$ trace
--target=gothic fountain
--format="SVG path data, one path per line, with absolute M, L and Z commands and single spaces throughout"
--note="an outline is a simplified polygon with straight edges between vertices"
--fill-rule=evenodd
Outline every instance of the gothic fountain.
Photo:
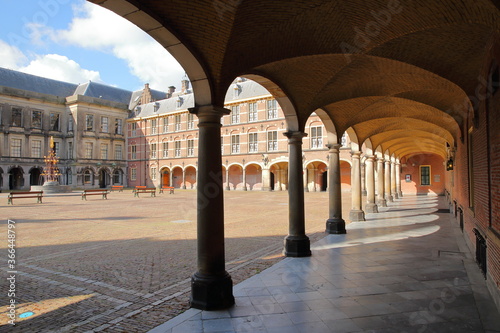
M 49 152 L 48 156 L 44 156 L 45 166 L 43 171 L 41 175 L 45 177 L 45 183 L 41 186 L 31 186 L 31 191 L 42 191 L 45 193 L 52 193 L 71 192 L 71 187 L 67 185 L 60 185 L 58 180 L 60 175 L 61 175 L 58 167 L 57 166 L 59 159 L 56 155 L 54 145 L 53 137 L 50 137 L 50 145 Z

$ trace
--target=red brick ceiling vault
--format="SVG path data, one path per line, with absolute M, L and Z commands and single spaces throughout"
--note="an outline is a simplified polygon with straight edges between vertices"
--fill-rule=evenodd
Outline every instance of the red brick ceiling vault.
M 414 152 L 424 151 L 445 155 L 445 142 L 453 146 L 464 134 L 465 119 L 472 105 L 468 96 L 474 96 L 482 81 L 480 76 L 493 40 L 500 32 L 500 11 L 491 0 L 418 0 L 408 1 L 386 0 L 343 0 L 222 0 L 196 1 L 174 0 L 167 1 L 137 0 L 90 0 L 119 14 L 142 28 L 173 54 L 185 69 L 193 83 L 197 105 L 213 104 L 222 105 L 225 94 L 232 80 L 239 75 L 259 80 L 283 105 L 291 127 L 303 128 L 309 115 L 318 109 L 325 110 L 339 135 L 349 128 L 354 129 L 361 143 L 370 138 L 373 144 L 400 156 Z

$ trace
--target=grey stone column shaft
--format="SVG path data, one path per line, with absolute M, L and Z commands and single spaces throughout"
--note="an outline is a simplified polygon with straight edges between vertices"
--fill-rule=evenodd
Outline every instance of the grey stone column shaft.
M 384 159 L 382 158 L 378 158 L 377 161 L 377 193 L 378 191 L 377 202 L 378 206 L 383 207 L 387 207 L 387 203 L 385 197 L 385 192 L 384 187 L 385 189 L 384 174 Z
M 221 139 L 221 117 L 230 111 L 220 107 L 210 106 L 189 108 L 190 113 L 198 115 L 199 138 L 198 169 L 197 206 L 197 261 L 198 271 L 192 276 L 191 287 L 192 291 L 191 300 L 191 307 L 206 310 L 212 310 L 228 308 L 234 304 L 234 299 L 232 291 L 232 281 L 230 276 L 225 270 L 224 229 L 224 209 L 222 180 Z
M 360 158 L 361 152 L 357 151 L 355 152 L 351 152 L 352 163 L 351 178 L 352 208 L 350 212 L 350 221 L 365 221 L 364 213 L 362 209 L 362 202 L 361 181 L 361 177 Z
M 399 198 L 398 192 L 397 194 L 396 177 L 396 170 L 395 163 L 393 160 L 391 163 L 391 194 L 395 200 Z
M 182 171 L 183 182 L 182 189 L 186 189 L 186 172 L 184 168 Z
M 403 196 L 401 186 L 401 164 L 398 162 L 396 162 L 396 190 L 400 198 Z
M 170 185 L 168 186 L 174 187 L 173 180 L 173 172 L 174 171 L 170 170 L 169 175 L 169 179 Z
M 371 213 L 378 213 L 378 208 L 375 199 L 375 179 L 374 160 L 375 160 L 374 156 L 368 156 L 365 162 L 365 173 L 367 197 L 367 203 L 365 207 L 365 211 Z
M 302 158 L 302 139 L 308 134 L 298 131 L 290 131 L 283 134 L 288 138 L 289 150 L 288 195 L 289 193 L 289 233 L 285 240 L 284 255 L 291 257 L 303 257 L 311 255 L 310 245 L 310 241 L 305 232 L 305 219 L 304 196 L 304 192 Z
M 305 192 L 309 192 L 308 183 L 308 169 L 307 167 L 303 170 L 304 184 L 304 190 Z
M 326 223 L 326 232 L 330 234 L 346 234 L 345 222 L 342 217 L 342 205 L 341 186 L 340 163 L 339 152 L 340 144 L 326 145 L 329 149 L 329 163 L 328 174 L 329 184 L 328 188 L 329 198 L 329 217 Z
M 230 188 L 229 175 L 229 165 L 227 165 L 226 168 L 226 185 L 225 190 L 228 190 L 229 192 Z
M 243 180 L 243 190 L 246 191 L 247 191 L 246 175 L 246 170 L 244 166 L 243 165 L 242 170 L 243 176 L 242 174 Z
M 390 160 L 385 160 L 385 172 L 384 177 L 385 183 L 384 188 L 385 192 L 385 196 L 386 202 L 393 202 L 393 198 L 391 194 L 391 175 Z

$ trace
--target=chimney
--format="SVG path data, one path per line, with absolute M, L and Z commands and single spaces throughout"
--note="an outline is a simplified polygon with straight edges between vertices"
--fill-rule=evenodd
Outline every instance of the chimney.
M 172 97 L 174 92 L 175 92 L 176 87 L 172 86 L 169 86 L 168 89 L 168 91 L 166 95 L 166 98 L 170 98 Z

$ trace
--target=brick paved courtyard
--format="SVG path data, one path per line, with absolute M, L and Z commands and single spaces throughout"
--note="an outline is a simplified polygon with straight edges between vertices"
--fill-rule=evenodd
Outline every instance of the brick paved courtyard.
M 7 206 L 6 194 L 0 196 L 1 228 L 4 241 L 0 246 L 3 273 L 7 272 L 7 219 L 16 221 L 17 264 L 16 287 L 17 315 L 32 315 L 26 318 L 18 318 L 16 330 L 24 332 L 82 332 L 91 330 L 107 332 L 145 332 L 188 308 L 191 275 L 196 269 L 196 192 L 192 190 L 178 190 L 174 195 L 160 194 L 155 198 L 145 195 L 135 199 L 130 191 L 110 193 L 108 201 L 97 196 L 89 197 L 88 201 L 82 201 L 78 193 L 45 197 L 43 204 L 36 204 L 34 199 L 17 200 L 14 206 Z M 283 240 L 288 230 L 288 192 L 230 191 L 225 193 L 226 252 L 227 268 L 236 284 L 282 259 L 281 253 Z M 324 237 L 325 221 L 328 215 L 327 192 L 306 193 L 306 230 L 312 241 Z M 13 329 L 7 324 L 8 298 L 1 297 L 0 332 Z M 1 293 L 7 296 L 8 282 L 2 278 Z M 344 216 L 349 214 L 349 198 L 344 199 Z

